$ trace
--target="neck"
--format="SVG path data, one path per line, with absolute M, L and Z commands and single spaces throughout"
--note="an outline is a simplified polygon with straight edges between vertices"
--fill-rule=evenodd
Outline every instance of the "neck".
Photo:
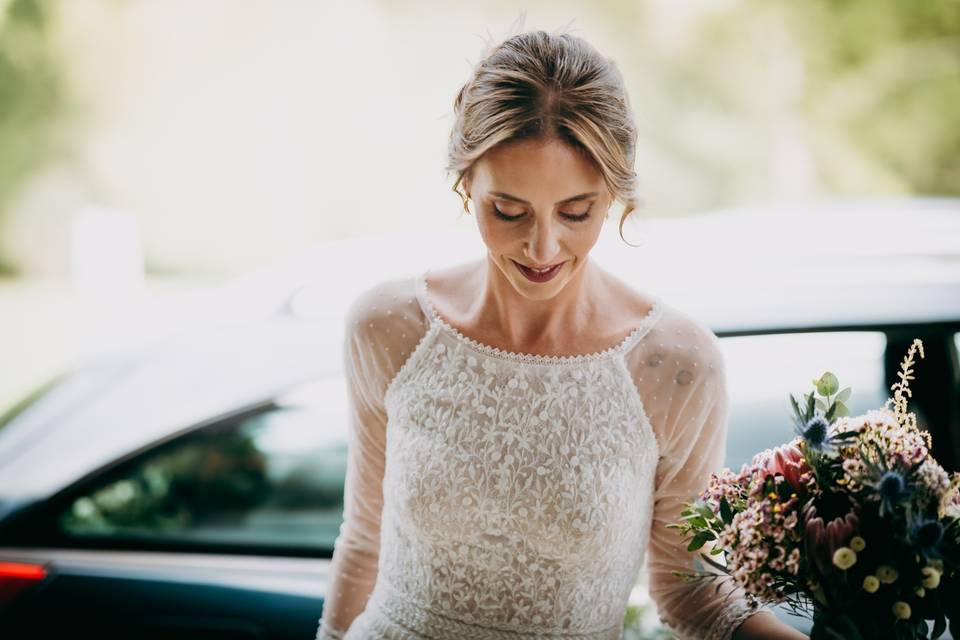
M 488 257 L 485 268 L 476 269 L 479 281 L 474 289 L 481 292 L 469 315 L 479 318 L 481 326 L 489 327 L 511 344 L 554 347 L 568 341 L 570 337 L 588 329 L 595 313 L 586 294 L 596 283 L 596 267 L 588 260 L 578 261 L 572 276 L 556 294 L 548 298 L 531 298 L 517 290 L 498 265 Z M 548 286 L 529 283 L 529 291 L 536 291 L 536 286 Z

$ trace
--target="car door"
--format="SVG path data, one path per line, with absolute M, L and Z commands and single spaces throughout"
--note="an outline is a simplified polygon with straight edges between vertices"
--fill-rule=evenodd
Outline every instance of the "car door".
M 81 629 L 96 636 L 116 638 L 304 638 L 313 635 L 321 612 L 330 555 L 341 521 L 347 445 L 341 377 L 331 376 L 291 388 L 287 393 L 231 415 L 222 416 L 107 467 L 4 523 L 0 561 L 44 567 L 46 576 L 18 594 L 0 613 L 0 631 L 4 636 L 68 634 Z

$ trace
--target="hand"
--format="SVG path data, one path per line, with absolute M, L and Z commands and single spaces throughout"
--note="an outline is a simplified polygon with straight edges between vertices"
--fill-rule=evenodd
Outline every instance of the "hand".
M 732 640 L 808 640 L 809 636 L 785 624 L 778 619 L 775 614 L 768 610 L 763 609 L 744 620 L 734 631 L 732 635 Z

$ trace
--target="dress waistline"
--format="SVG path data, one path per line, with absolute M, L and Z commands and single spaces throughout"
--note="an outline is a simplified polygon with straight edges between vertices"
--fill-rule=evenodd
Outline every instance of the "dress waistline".
M 545 629 L 541 631 L 521 631 L 488 627 L 481 624 L 468 622 L 437 613 L 417 604 L 382 580 L 376 584 L 365 609 L 373 609 L 385 619 L 379 621 L 384 624 L 388 620 L 414 636 L 437 640 L 445 640 L 453 638 L 468 640 L 619 640 L 623 627 L 622 621 L 604 629 L 585 632 Z M 368 622 L 377 630 L 387 634 L 389 629 L 376 629 L 379 615 L 373 615 Z

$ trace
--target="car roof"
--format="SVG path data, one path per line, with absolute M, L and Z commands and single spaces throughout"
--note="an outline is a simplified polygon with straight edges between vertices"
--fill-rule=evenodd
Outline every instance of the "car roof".
M 24 500 L 49 495 L 107 464 L 204 423 L 265 402 L 296 384 L 340 371 L 344 310 L 361 289 L 388 278 L 404 277 L 486 252 L 475 228 L 452 232 L 416 232 L 332 241 L 237 278 L 175 313 L 193 320 L 164 335 L 155 335 L 138 348 L 129 347 L 83 362 L 65 380 L 0 431 L 0 501 Z M 627 246 L 617 234 L 617 220 L 612 218 L 590 256 L 640 291 L 659 295 L 669 304 L 700 319 L 719 335 L 758 332 L 960 320 L 960 199 L 901 199 L 877 201 L 829 201 L 788 205 L 758 205 L 721 210 L 690 218 L 661 220 L 638 214 L 639 223 L 623 233 L 636 247 Z

